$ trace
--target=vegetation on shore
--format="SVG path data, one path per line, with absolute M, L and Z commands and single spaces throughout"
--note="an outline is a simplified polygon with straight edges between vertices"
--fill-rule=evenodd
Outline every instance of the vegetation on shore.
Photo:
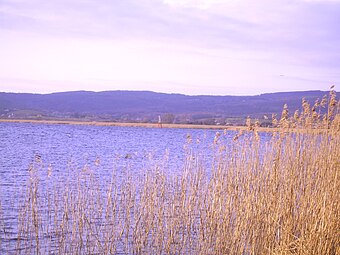
M 305 96 L 310 102 L 322 97 L 325 92 L 321 91 L 287 92 L 270 93 L 252 96 L 192 96 L 177 94 L 169 94 L 146 91 L 105 91 L 101 92 L 79 91 L 47 94 L 6 93 L 0 92 L 0 119 L 28 119 L 33 120 L 82 121 L 133 123 L 157 123 L 160 116 L 164 124 L 226 125 L 231 126 L 237 126 L 244 125 L 247 116 L 258 119 L 261 125 L 265 127 L 271 124 L 269 119 L 271 114 L 280 114 L 283 105 L 287 103 L 293 112 L 300 107 L 301 97 Z
M 273 123 L 277 127 L 266 141 L 259 135 L 258 121 L 247 120 L 247 130 L 241 130 L 228 145 L 222 143 L 220 137 L 226 134 L 217 132 L 213 142 L 214 158 L 213 164 L 209 168 L 195 152 L 188 149 L 181 176 L 173 176 L 159 166 L 146 170 L 145 174 L 137 177 L 126 174 L 122 176 L 113 172 L 111 181 L 103 185 L 100 178 L 100 171 L 86 167 L 69 175 L 68 182 L 59 182 L 53 178 L 53 168 L 43 169 L 39 158 L 31 165 L 26 197 L 21 204 L 16 228 L 18 232 L 14 239 L 17 254 L 194 254 L 340 254 L 340 195 L 338 190 L 340 186 L 339 172 L 340 166 L 340 105 L 332 89 L 329 95 L 312 105 L 303 99 L 302 111 L 290 115 L 285 105 L 280 118 L 273 117 Z M 0 251 L 5 250 L 10 241 L 6 231 L 0 203 L 0 230 L 1 234 Z M 47 171 L 45 180 L 40 176 L 42 171 Z M 189 136 L 187 144 L 192 142 Z

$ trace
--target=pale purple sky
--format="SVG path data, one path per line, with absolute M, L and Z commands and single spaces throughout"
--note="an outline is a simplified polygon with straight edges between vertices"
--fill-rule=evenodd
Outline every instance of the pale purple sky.
M 223 95 L 247 95 L 279 91 L 326 90 L 333 84 L 339 89 L 340 79 L 340 0 L 138 0 L 0 0 L 0 91 L 45 93 L 61 91 L 80 90 L 102 91 L 107 90 L 148 90 L 171 93 Z

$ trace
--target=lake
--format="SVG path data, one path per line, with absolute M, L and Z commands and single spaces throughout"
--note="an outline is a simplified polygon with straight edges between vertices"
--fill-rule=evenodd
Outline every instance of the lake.
M 98 170 L 101 182 L 106 183 L 114 171 L 116 175 L 124 174 L 128 171 L 131 176 L 142 176 L 144 172 L 153 167 L 158 165 L 170 175 L 181 174 L 185 157 L 191 152 L 199 154 L 201 158 L 205 158 L 207 166 L 211 163 L 213 150 L 212 149 L 216 130 L 192 129 L 179 129 L 101 126 L 81 125 L 61 125 L 22 123 L 0 123 L 0 186 L 2 209 L 7 231 L 10 235 L 15 236 L 17 231 L 15 226 L 18 212 L 18 201 L 22 201 L 26 193 L 26 187 L 30 179 L 30 165 L 37 165 L 40 170 L 39 175 L 43 183 L 50 171 L 53 172 L 53 179 L 62 182 L 71 171 L 75 171 L 86 167 Z M 230 131 L 222 137 L 226 142 L 235 135 L 235 131 Z
M 171 129 L 128 127 L 73 125 L 63 125 L 16 123 L 0 123 L 0 168 L 1 186 L 6 188 L 7 192 L 21 186 L 26 182 L 28 175 L 28 167 L 32 161 L 38 159 L 42 161 L 45 167 L 49 166 L 53 168 L 54 172 L 62 174 L 68 166 L 78 167 L 100 165 L 103 172 L 112 170 L 113 167 L 129 165 L 140 170 L 147 164 L 163 161 L 165 156 L 172 171 L 178 171 L 183 162 L 186 148 L 202 149 L 209 153 L 216 131 L 212 130 L 186 129 Z M 192 142 L 189 147 L 187 143 L 189 135 Z M 236 132 L 230 132 L 231 137 Z
M 334 224 L 337 220 L 338 204 L 334 203 L 338 198 L 337 186 L 338 182 L 339 137 L 336 132 L 329 135 L 306 133 L 291 133 L 284 129 L 269 133 L 245 132 L 241 135 L 229 130 L 179 129 L 78 125 L 23 123 L 0 123 L 0 254 L 260 254 L 266 249 L 270 253 L 287 249 L 293 236 L 304 242 L 306 236 L 313 237 L 312 241 L 302 246 L 303 251 L 310 244 L 317 244 L 310 253 L 331 254 L 338 239 L 337 228 Z M 320 218 L 325 219 L 323 237 L 314 233 L 315 226 L 320 223 Z M 295 225 L 297 229 L 286 227 Z

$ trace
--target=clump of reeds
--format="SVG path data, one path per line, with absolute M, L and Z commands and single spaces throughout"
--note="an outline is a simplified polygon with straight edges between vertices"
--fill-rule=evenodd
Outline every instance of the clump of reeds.
M 277 127 L 284 128 L 296 128 L 306 130 L 315 129 L 324 130 L 326 129 L 338 132 L 340 127 L 339 119 L 340 103 L 336 98 L 336 93 L 333 85 L 328 95 L 324 95 L 322 99 L 317 99 L 312 106 L 304 97 L 302 100 L 302 108 L 300 112 L 297 109 L 294 113 L 293 116 L 289 116 L 288 111 L 288 107 L 285 103 L 282 113 L 281 118 L 279 121 L 273 116 L 273 125 Z
M 53 169 L 49 168 L 47 178 L 43 186 L 37 171 L 44 171 L 38 164 L 32 166 L 25 203 L 21 205 L 16 246 L 17 254 L 114 254 L 118 253 L 125 254 L 338 254 L 340 241 L 340 196 L 338 190 L 340 186 L 339 176 L 340 160 L 339 105 L 332 91 L 328 99 L 328 106 L 318 103 L 311 108 L 307 101 L 303 101 L 303 112 L 289 116 L 288 105 L 284 107 L 281 118 L 277 123 L 279 127 L 266 141 L 258 132 L 258 122 L 252 127 L 249 119 L 249 130 L 239 134 L 226 146 L 221 138 L 228 135 L 228 132 L 216 134 L 213 144 L 214 158 L 209 168 L 194 151 L 188 150 L 181 175 L 171 175 L 158 166 L 145 170 L 145 174 L 138 178 L 128 174 L 118 177 L 113 173 L 111 181 L 104 186 L 100 184 L 100 175 L 93 169 L 86 166 L 79 171 L 71 174 L 66 182 L 61 183 L 53 178 Z M 292 127 L 304 131 L 312 129 L 324 130 L 321 132 L 285 132 Z M 318 107 L 329 107 L 324 116 Z

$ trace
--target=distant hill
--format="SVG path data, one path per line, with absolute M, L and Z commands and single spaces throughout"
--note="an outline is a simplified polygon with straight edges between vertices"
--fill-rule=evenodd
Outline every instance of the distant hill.
M 264 122 L 264 114 L 270 118 L 272 114 L 281 114 L 282 108 L 286 102 L 291 112 L 301 108 L 301 101 L 304 96 L 312 105 L 317 98 L 321 99 L 328 92 L 324 91 L 286 92 L 264 94 L 253 96 L 191 96 L 180 94 L 169 94 L 146 91 L 107 91 L 101 92 L 78 91 L 74 92 L 66 92 L 47 94 L 13 93 L 0 92 L 0 118 L 22 118 L 45 119 L 66 119 L 133 122 L 157 122 L 159 114 L 165 122 L 207 124 L 243 124 L 246 117 L 258 118 Z

